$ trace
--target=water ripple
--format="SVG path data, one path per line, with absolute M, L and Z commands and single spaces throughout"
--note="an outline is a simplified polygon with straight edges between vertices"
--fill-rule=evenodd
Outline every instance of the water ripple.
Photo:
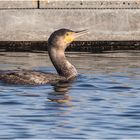
M 23 104 L 17 101 L 6 101 L 4 102 L 0 102 L 0 105 L 9 105 L 7 106 L 12 105 L 21 105 Z
M 132 57 L 133 55 L 135 58 L 135 53 L 125 54 L 126 58 L 116 57 L 112 54 L 113 58 L 112 60 L 108 55 L 103 53 L 104 54 L 82 55 L 76 60 L 71 57 L 72 61 L 79 69 L 80 74 L 77 79 L 72 83 L 61 83 L 57 85 L 29 86 L 23 86 L 11 85 L 0 83 L 0 139 L 94 139 L 140 139 L 140 87 L 140 66 L 139 59 L 137 60 Z M 25 68 L 38 69 L 36 70 L 55 72 L 50 63 L 48 56 L 41 53 L 36 54 L 26 53 L 21 53 L 21 57 L 15 57 L 20 54 L 10 53 L 0 55 L 1 69 L 17 69 L 17 66 L 22 66 Z M 139 52 L 136 58 L 140 58 Z M 6 58 L 10 56 L 10 59 Z M 32 61 L 26 61 L 30 59 Z M 131 57 L 126 57 L 130 55 Z

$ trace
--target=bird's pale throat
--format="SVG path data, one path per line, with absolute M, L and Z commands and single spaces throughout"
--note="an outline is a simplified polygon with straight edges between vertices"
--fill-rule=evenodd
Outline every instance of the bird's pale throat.
M 66 77 L 68 79 L 72 78 L 76 76 L 77 76 L 77 71 L 75 67 L 66 59 L 64 51 L 60 50 L 59 52 L 57 49 L 57 51 L 54 49 L 52 49 L 49 51 L 49 55 L 52 62 L 59 75 L 62 76 Z

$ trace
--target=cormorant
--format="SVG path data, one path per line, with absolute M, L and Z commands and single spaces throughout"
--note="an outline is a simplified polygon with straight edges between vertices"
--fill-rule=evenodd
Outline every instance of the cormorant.
M 69 45 L 72 41 L 73 41 L 78 37 L 83 35 L 87 33 L 87 30 L 78 31 L 74 31 L 67 29 L 59 29 L 51 34 L 48 40 L 48 53 L 51 60 L 58 74 L 48 73 L 36 71 L 27 70 L 7 71 L 0 71 L 0 80 L 7 83 L 16 84 L 27 84 L 36 85 L 50 83 L 55 83 L 61 80 L 69 80 L 77 76 L 77 71 L 75 67 L 66 59 L 65 54 L 65 50 Z

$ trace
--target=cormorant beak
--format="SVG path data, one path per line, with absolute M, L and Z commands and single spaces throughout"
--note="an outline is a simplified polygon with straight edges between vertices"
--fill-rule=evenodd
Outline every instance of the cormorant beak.
M 89 33 L 89 31 L 87 30 L 82 30 L 80 31 L 76 31 L 74 34 L 74 38 L 77 38 L 84 35 Z
M 88 33 L 89 33 L 88 30 L 80 30 L 82 31 L 77 31 L 67 32 L 70 34 L 67 36 L 65 36 L 64 41 L 66 43 L 70 43 L 75 40 L 75 39 Z

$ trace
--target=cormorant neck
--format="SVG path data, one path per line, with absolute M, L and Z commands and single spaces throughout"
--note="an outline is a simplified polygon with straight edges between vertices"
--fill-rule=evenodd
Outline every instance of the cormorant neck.
M 65 77 L 68 79 L 70 79 L 77 76 L 77 71 L 75 67 L 66 59 L 65 54 L 63 50 L 57 50 L 56 48 L 50 47 L 50 49 L 48 49 L 48 52 L 51 60 L 55 68 L 60 76 L 64 76 Z

